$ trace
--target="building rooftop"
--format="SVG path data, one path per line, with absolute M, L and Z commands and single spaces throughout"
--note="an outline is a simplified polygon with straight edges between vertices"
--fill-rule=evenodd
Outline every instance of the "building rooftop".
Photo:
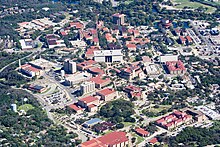
M 122 56 L 123 55 L 120 49 L 118 50 L 102 50 L 94 51 L 94 56 L 97 56 L 95 57 L 100 56 Z
M 183 62 L 179 60 L 177 61 L 167 61 L 166 64 L 170 72 L 171 71 L 183 70 L 187 70 L 186 69 L 184 66 Z
M 121 17 L 126 15 L 118 13 L 117 13 L 112 15 L 114 17 Z
M 91 119 L 85 122 L 85 124 L 90 125 L 96 124 L 100 122 L 102 122 L 102 120 L 98 118 L 95 118 Z
M 112 132 L 103 136 L 102 136 L 98 138 L 93 139 L 89 141 L 85 142 L 80 145 L 82 147 L 110 147 L 126 142 L 129 140 L 127 137 L 125 132 L 121 132 L 122 131 L 118 132 Z
M 35 60 L 30 62 L 31 65 L 33 65 L 43 68 L 51 68 L 56 66 L 58 64 L 49 61 L 42 58 L 38 59 Z
M 99 76 L 91 78 L 90 81 L 92 81 L 96 83 L 97 84 L 102 84 L 106 82 L 110 82 L 111 81 L 110 78 L 105 78 L 104 80 L 100 74 Z
M 134 130 L 136 131 L 136 132 L 142 135 L 149 135 L 150 133 L 142 128 L 138 128 Z
M 92 96 L 88 96 L 83 98 L 82 98 L 79 100 L 85 102 L 83 103 L 88 103 L 98 100 L 98 98 Z
M 25 64 L 21 66 L 22 69 L 27 71 L 30 72 L 39 72 L 41 70 L 39 69 L 34 67 L 29 64 Z
M 96 139 L 92 139 L 92 140 L 87 141 L 81 144 L 80 147 L 108 147 L 108 146 L 104 144 L 100 141 Z
M 197 109 L 209 117 L 214 120 L 220 120 L 220 114 L 209 108 L 205 106 L 199 106 L 195 108 Z
M 91 73 L 98 74 L 104 74 L 104 70 L 100 69 L 102 68 L 94 67 L 92 67 L 87 70 L 91 72 Z
M 127 44 L 126 46 L 129 48 L 136 48 L 136 45 L 134 44 Z
M 128 141 L 128 139 L 125 132 L 121 132 L 122 131 L 118 132 L 112 132 L 103 136 L 97 139 L 100 141 L 105 144 L 109 146 L 117 145 L 124 142 Z
M 151 138 L 153 139 L 149 140 L 149 143 L 154 144 L 158 142 L 157 138 Z
M 77 66 L 84 67 L 84 66 L 88 66 L 96 64 L 97 62 L 93 60 L 87 60 L 89 61 L 85 61 L 77 64 Z
M 72 104 L 68 106 L 70 108 L 76 111 L 82 110 L 83 109 L 74 104 Z
M 115 92 L 115 90 L 108 88 L 104 88 L 106 89 L 103 89 L 97 92 L 98 93 L 105 96 L 111 94 Z

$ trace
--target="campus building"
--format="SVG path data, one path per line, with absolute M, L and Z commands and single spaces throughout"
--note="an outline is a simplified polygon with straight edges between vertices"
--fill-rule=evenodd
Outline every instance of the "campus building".
M 93 139 L 85 142 L 79 145 L 79 147 L 124 147 L 129 146 L 129 141 L 128 137 L 127 137 L 125 132 L 120 131 L 118 132 L 112 132 L 100 137 L 96 138 Z
M 106 88 L 101 90 L 96 93 L 97 95 L 101 96 L 101 99 L 105 101 L 109 101 L 114 99 L 117 98 L 117 93 L 114 89 Z
M 124 25 L 125 21 L 125 16 L 126 15 L 117 13 L 113 15 L 113 23 L 119 25 Z
M 122 50 L 97 50 L 99 51 L 94 51 L 94 58 L 96 62 L 111 62 L 109 63 L 116 62 L 122 62 L 123 60 L 123 55 L 121 51 Z
M 193 120 L 191 115 L 186 114 L 185 112 L 175 111 L 172 114 L 165 116 L 160 119 L 156 121 L 156 125 L 157 124 L 162 127 L 168 130 L 174 129 L 175 128 L 185 123 L 188 123 L 192 121 Z
M 69 60 L 66 60 L 64 63 L 64 71 L 67 73 L 71 73 L 72 74 L 76 72 L 76 63 Z
M 79 105 L 84 108 L 86 108 L 90 105 L 94 105 L 98 106 L 99 104 L 99 99 L 96 97 L 90 96 L 88 96 L 83 98 L 79 100 L 78 101 L 78 105 Z
M 32 66 L 33 65 L 27 64 L 22 65 L 21 67 L 19 67 L 21 72 L 26 75 L 32 77 L 36 76 L 40 76 L 41 74 L 41 70 Z
M 179 60 L 177 61 L 170 61 L 166 62 L 167 69 L 168 69 L 170 74 L 184 74 L 186 72 L 186 68 L 184 66 L 183 62 Z
M 83 95 L 86 94 L 90 93 L 95 91 L 95 83 L 93 82 L 84 82 L 84 83 L 80 85 L 80 90 Z

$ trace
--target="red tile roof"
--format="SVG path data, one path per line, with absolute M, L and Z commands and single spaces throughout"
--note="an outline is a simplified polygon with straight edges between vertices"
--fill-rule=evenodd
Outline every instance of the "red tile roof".
M 62 36 L 66 36 L 68 34 L 64 31 L 62 31 L 60 32 Z
M 98 98 L 92 96 L 89 96 L 85 97 L 79 100 L 82 101 L 85 103 L 88 103 L 98 100 Z
M 183 42 L 187 41 L 186 40 L 183 36 L 180 36 L 179 39 Z
M 97 139 L 100 141 L 105 144 L 109 146 L 117 145 L 121 143 L 127 142 L 128 140 L 127 136 L 126 138 L 126 134 L 127 133 L 123 132 L 119 131 L 121 132 L 112 132 L 103 136 Z
M 183 115 L 183 113 L 177 110 L 173 112 L 174 115 L 179 116 Z
M 41 70 L 34 67 L 29 64 L 25 64 L 21 66 L 22 69 L 30 72 L 39 72 Z
M 134 97 L 140 98 L 142 96 L 142 92 L 131 92 L 131 96 Z
M 76 111 L 82 110 L 83 109 L 79 107 L 74 104 L 72 104 L 68 106 L 70 108 Z
M 175 125 L 173 124 L 175 123 L 171 122 L 164 125 L 164 126 L 168 128 L 171 126 Z
M 106 96 L 115 92 L 114 90 L 109 88 L 104 88 L 106 89 L 103 89 L 97 92 L 98 93 L 102 95 Z
M 192 38 L 190 36 L 186 36 L 186 38 L 188 42 L 192 42 Z
M 108 78 L 103 79 L 101 75 L 98 76 L 90 79 L 90 81 L 96 82 L 94 83 L 99 84 L 101 84 L 112 81 Z
M 175 117 L 175 116 L 171 114 L 171 115 L 166 116 L 165 119 L 166 120 L 170 119 Z
M 149 143 L 154 144 L 158 142 L 157 138 L 152 138 L 149 142 Z
M 85 26 L 79 22 L 70 22 L 70 27 L 75 27 L 77 29 L 81 29 Z
M 92 67 L 88 69 L 90 72 L 98 74 L 104 74 L 104 70 L 101 69 L 97 67 Z
M 112 146 L 120 144 L 128 141 L 128 137 L 127 139 L 126 134 L 127 133 L 119 131 L 121 132 L 112 132 L 103 136 L 102 136 L 98 138 L 93 139 L 89 141 L 87 141 L 81 144 L 80 146 L 83 147 L 112 147 Z
M 105 36 L 106 40 L 108 40 L 108 41 L 113 39 L 112 35 L 110 33 L 106 33 Z
M 81 144 L 80 146 L 83 147 L 109 147 L 97 139 L 93 139 L 88 141 L 87 141 Z
M 138 128 L 134 130 L 139 134 L 143 135 L 143 136 L 151 134 L 149 132 L 141 128 Z
M 130 48 L 136 48 L 136 45 L 134 44 L 127 44 L 127 47 Z
M 97 43 L 98 41 L 99 43 L 99 39 L 96 37 L 97 38 L 93 38 L 93 41 Z
M 142 88 L 131 85 L 129 85 L 124 88 L 127 90 L 135 92 L 133 91 L 137 92 L 140 92 L 142 90 L 140 89 Z
M 93 60 L 87 60 L 89 61 L 85 61 L 77 64 L 77 66 L 84 67 L 96 64 L 97 62 Z
M 178 123 L 183 122 L 182 118 L 175 120 L 174 123 Z
M 94 51 L 97 49 L 88 49 L 85 54 L 88 55 L 94 55 Z
M 156 124 L 164 123 L 165 122 L 164 118 L 162 118 L 156 121 L 158 123 Z
M 96 105 L 92 104 L 88 106 L 89 108 L 98 107 Z
M 167 61 L 166 64 L 168 68 L 169 71 L 174 71 L 181 70 L 179 71 L 186 70 L 186 67 L 185 69 L 183 62 L 179 60 L 177 61 Z

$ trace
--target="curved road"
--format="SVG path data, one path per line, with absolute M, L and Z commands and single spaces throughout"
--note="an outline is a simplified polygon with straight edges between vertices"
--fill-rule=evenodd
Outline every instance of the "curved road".
M 0 70 L 0 74 L 3 70 L 4 72 L 4 68 L 5 69 L 11 65 L 17 62 L 19 59 L 17 60 L 16 60 L 8 64 L 1 69 Z M 20 59 L 20 60 L 22 60 L 31 56 L 36 52 L 32 52 L 32 53 Z

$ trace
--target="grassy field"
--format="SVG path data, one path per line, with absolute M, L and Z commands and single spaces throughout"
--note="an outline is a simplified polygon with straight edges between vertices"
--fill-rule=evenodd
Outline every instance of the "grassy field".
M 108 134 L 112 132 L 113 132 L 113 130 L 109 130 L 104 133 L 104 134 Z
M 35 108 L 30 104 L 26 104 L 19 106 L 18 110 L 19 109 L 20 110 L 24 110 L 26 113 L 29 109 L 30 110 Z
M 128 0 L 123 3 L 126 5 L 127 5 L 131 3 L 132 2 L 134 1 L 132 0 Z
M 144 138 L 134 133 L 131 135 L 137 139 L 136 144 L 138 144 L 144 141 Z
M 135 123 L 127 122 L 123 122 L 124 126 L 125 127 L 133 125 Z
M 206 5 L 202 4 L 198 2 L 191 2 L 188 0 L 172 0 L 173 4 L 177 4 L 177 5 L 173 7 L 177 8 L 182 9 L 185 7 L 189 7 L 193 9 L 197 9 L 197 8 L 202 6 L 203 7 L 208 8 L 207 11 L 207 13 L 213 13 L 216 9 L 216 8 Z
M 148 110 L 151 112 L 156 113 L 162 112 L 160 111 L 171 108 L 171 105 L 159 105 L 159 108 L 150 107 L 152 108 Z

